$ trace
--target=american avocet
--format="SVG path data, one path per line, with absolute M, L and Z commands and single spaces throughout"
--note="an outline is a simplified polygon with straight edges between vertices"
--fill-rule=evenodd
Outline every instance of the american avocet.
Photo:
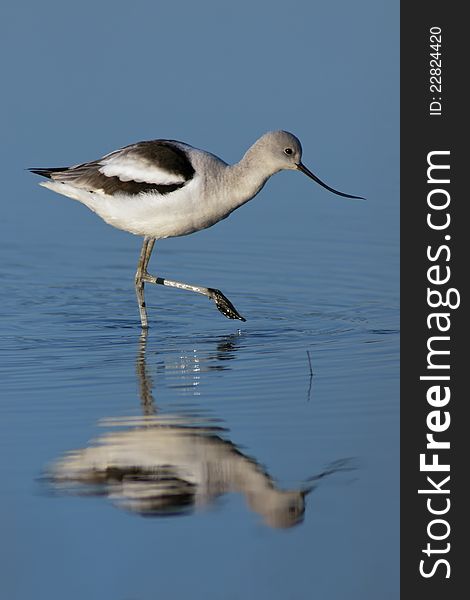
M 110 153 L 95 161 L 62 168 L 37 168 L 29 170 L 50 180 L 40 184 L 54 191 L 80 201 L 111 225 L 134 234 L 145 236 L 135 277 L 135 285 L 142 327 L 147 329 L 148 321 L 144 296 L 144 283 L 151 283 L 188 290 L 205 295 L 214 301 L 219 311 L 227 318 L 245 320 L 220 290 L 178 282 L 151 275 L 146 271 L 156 239 L 186 235 L 212 226 L 258 194 L 270 176 L 284 169 L 299 170 L 333 193 L 349 198 L 361 198 L 340 192 L 328 186 L 301 163 L 302 148 L 299 140 L 292 134 L 285 131 L 267 132 L 249 148 L 238 164 L 229 165 L 211 153 L 197 149 L 185 143 L 172 140 L 156 140 L 139 142 Z
M 125 419 L 107 419 L 104 424 L 119 427 L 101 436 L 86 447 L 69 452 L 48 469 L 47 477 L 52 483 L 81 495 L 107 496 L 119 507 L 147 516 L 165 516 L 185 514 L 194 507 L 211 506 L 220 496 L 230 493 L 238 493 L 245 496 L 250 509 L 262 516 L 266 524 L 272 527 L 287 528 L 302 522 L 305 509 L 305 496 L 316 487 L 309 481 L 295 489 L 282 489 L 256 461 L 242 453 L 231 441 L 220 436 L 221 428 L 203 424 L 202 419 L 185 418 L 177 414 L 151 417 Z

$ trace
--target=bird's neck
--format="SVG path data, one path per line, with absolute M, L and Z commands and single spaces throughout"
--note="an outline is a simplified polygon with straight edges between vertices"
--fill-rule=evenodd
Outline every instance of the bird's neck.
M 251 199 L 262 189 L 268 179 L 280 169 L 274 169 L 260 158 L 255 144 L 248 150 L 240 161 L 233 165 L 229 165 L 225 171 L 225 177 L 226 189 L 230 197 L 230 201 L 233 205 L 234 209 L 237 208 Z

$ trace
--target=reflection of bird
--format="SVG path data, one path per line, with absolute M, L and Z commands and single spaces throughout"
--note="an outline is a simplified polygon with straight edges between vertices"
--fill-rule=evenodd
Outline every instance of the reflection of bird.
M 147 331 L 143 330 L 140 339 L 136 362 L 136 370 L 144 416 L 131 419 L 108 420 L 108 425 L 124 427 L 120 430 L 115 429 L 99 437 L 95 443 L 83 449 L 69 452 L 49 468 L 48 477 L 53 483 L 67 490 L 88 494 L 107 495 L 120 507 L 145 515 L 159 516 L 184 514 L 194 507 L 209 505 L 222 495 L 233 492 L 243 494 L 249 507 L 262 517 L 269 526 L 286 528 L 302 522 L 305 509 L 305 496 L 315 487 L 318 480 L 339 471 L 347 470 L 347 463 L 339 461 L 318 475 L 310 478 L 296 490 L 280 489 L 266 471 L 253 459 L 245 455 L 230 441 L 226 439 L 228 430 L 213 425 L 214 419 L 203 419 L 195 415 L 165 415 L 158 412 L 152 392 L 152 380 L 147 370 L 146 355 Z M 230 343 L 231 335 L 218 342 L 215 358 L 221 360 L 231 357 L 238 349 L 234 340 Z
M 200 293 L 212 299 L 221 313 L 231 319 L 245 320 L 226 297 L 217 289 L 187 284 L 150 275 L 146 270 L 156 239 L 186 235 L 212 226 L 251 199 L 260 191 L 270 176 L 284 169 L 299 170 L 327 189 L 341 196 L 357 198 L 331 189 L 301 163 L 302 149 L 299 140 L 293 135 L 284 131 L 266 133 L 248 150 L 240 162 L 234 165 L 228 165 L 214 155 L 177 141 L 159 140 L 141 142 L 123 148 L 94 161 L 63 168 L 39 168 L 30 170 L 51 180 L 40 184 L 52 190 L 80 201 L 111 225 L 137 235 L 145 236 L 135 278 L 135 284 L 142 327 L 149 327 L 144 298 L 144 283 L 159 284 Z
M 81 484 L 85 490 L 107 495 L 121 507 L 146 515 L 182 514 L 193 506 L 199 507 L 210 504 L 219 496 L 232 492 L 242 493 L 251 509 L 262 516 L 267 524 L 273 527 L 290 527 L 301 521 L 305 509 L 304 496 L 309 490 L 307 486 L 303 489 L 287 491 L 277 487 L 269 475 L 253 460 L 244 455 L 230 442 L 223 439 L 217 434 L 220 429 L 195 425 L 180 418 L 147 417 L 140 423 L 123 431 L 110 432 L 100 437 L 95 445 L 67 454 L 51 468 L 50 475 L 54 482 L 60 484 Z
M 124 431 L 114 431 L 100 437 L 95 445 L 69 453 L 51 467 L 48 474 L 54 483 L 89 493 L 106 494 L 121 507 L 146 515 L 182 514 L 193 507 L 210 504 L 220 495 L 230 492 L 240 492 L 244 494 L 250 507 L 263 516 L 266 522 L 272 526 L 285 527 L 300 522 L 305 508 L 304 497 L 311 487 L 310 483 L 299 490 L 287 491 L 279 489 L 265 471 L 253 460 L 242 454 L 233 443 L 221 437 L 221 427 L 215 427 L 198 419 L 173 415 L 159 416 L 152 392 L 153 385 L 146 362 L 147 330 L 142 330 L 135 365 L 144 417 L 138 420 L 127 420 L 116 424 L 127 426 Z M 220 361 L 230 357 L 238 349 L 232 335 L 219 339 L 213 359 Z

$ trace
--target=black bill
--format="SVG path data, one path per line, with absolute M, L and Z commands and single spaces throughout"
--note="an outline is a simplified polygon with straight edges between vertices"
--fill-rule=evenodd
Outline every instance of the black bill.
M 348 198 L 365 200 L 361 197 L 352 195 L 340 192 L 332 188 L 323 182 L 306 167 L 301 163 L 297 164 L 297 168 L 302 172 L 315 181 L 320 185 L 331 192 L 337 195 Z

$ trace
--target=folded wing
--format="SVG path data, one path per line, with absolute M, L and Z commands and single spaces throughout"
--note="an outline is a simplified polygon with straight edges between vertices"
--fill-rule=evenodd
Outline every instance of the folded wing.
M 195 172 L 188 155 L 183 144 L 167 140 L 155 140 L 136 143 L 111 153 L 98 160 L 69 167 L 44 169 L 29 169 L 34 173 L 44 176 L 55 181 L 65 183 L 94 193 L 135 195 L 143 192 L 154 191 L 161 194 L 166 194 L 182 187 L 193 178 Z

